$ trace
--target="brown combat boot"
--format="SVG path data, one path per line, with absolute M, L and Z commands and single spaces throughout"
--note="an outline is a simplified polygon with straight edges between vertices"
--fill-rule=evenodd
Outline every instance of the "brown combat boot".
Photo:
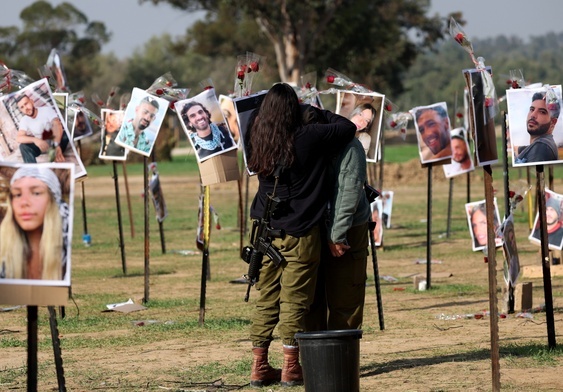
M 253 362 L 251 372 L 251 377 L 250 386 L 257 387 L 267 386 L 273 383 L 281 381 L 281 369 L 276 369 L 271 367 L 268 362 L 268 348 L 255 347 L 252 348 L 253 356 Z
M 299 347 L 293 346 L 285 346 L 284 344 L 283 349 L 284 359 L 282 368 L 281 379 L 281 385 L 285 387 L 297 386 L 298 385 L 303 385 L 303 375 L 301 366 L 299 363 Z

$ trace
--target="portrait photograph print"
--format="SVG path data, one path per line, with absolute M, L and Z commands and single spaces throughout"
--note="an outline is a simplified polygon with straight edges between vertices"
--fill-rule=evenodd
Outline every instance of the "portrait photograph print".
M 215 93 L 215 91 L 212 87 L 191 98 L 179 101 L 174 104 L 176 112 L 180 119 L 181 124 L 196 154 L 198 162 L 202 162 L 210 158 L 234 149 L 238 148 L 228 127 Z
M 466 83 L 468 94 L 468 109 L 469 127 L 465 128 L 472 130 L 472 138 L 474 142 L 474 147 L 476 160 L 475 165 L 480 166 L 491 165 L 498 162 L 498 153 L 497 149 L 494 117 L 495 111 L 495 105 L 490 105 L 495 100 L 489 96 L 489 100 L 485 95 L 487 78 L 483 76 L 483 71 L 476 69 L 465 69 L 463 72 Z M 487 73 L 492 74 L 492 67 L 485 67 Z M 494 92 L 494 87 L 488 91 Z
M 504 266 L 504 272 L 505 280 L 509 281 L 513 288 L 516 284 L 520 271 L 519 258 L 517 248 L 516 237 L 513 220 L 513 215 L 511 214 L 503 223 L 501 228 L 503 236 L 503 247 L 506 263 Z
M 452 155 L 450 129 L 451 131 L 450 122 L 447 110 L 447 105 L 444 101 L 433 105 L 416 107 L 410 110 L 413 117 L 415 126 L 419 150 L 420 159 L 422 164 L 444 161 L 450 161 Z
M 356 125 L 356 136 L 362 145 L 368 162 L 377 162 L 379 157 L 378 152 L 380 148 L 379 144 L 382 120 L 382 113 L 385 96 L 376 92 L 364 93 L 337 91 L 336 109 L 335 113 L 339 114 L 347 118 Z
M 67 163 L 51 163 L 25 164 L 0 162 L 0 180 L 3 190 L 0 194 L 0 284 L 55 286 L 70 286 L 72 230 L 74 190 L 74 165 Z M 33 253 L 28 249 L 41 249 Z
M 485 200 L 475 202 L 467 203 L 466 202 L 465 207 L 472 244 L 472 250 L 477 251 L 485 249 L 487 245 L 487 225 L 486 204 Z M 495 234 L 495 246 L 498 247 L 502 246 L 503 242 L 502 238 L 498 230 L 500 226 L 500 221 L 496 197 L 494 200 L 494 224 L 493 226 Z
M 92 125 L 88 116 L 86 112 L 77 107 L 71 107 L 69 110 L 75 111 L 74 116 L 71 135 L 74 141 L 80 140 L 92 135 L 93 131 Z
M 34 163 L 67 162 L 75 165 L 74 174 L 76 179 L 86 176 L 86 171 L 71 139 L 66 120 L 62 115 L 52 94 L 47 79 L 41 79 L 16 92 L 0 96 L 0 130 L 0 160 L 7 162 L 22 163 Z
M 545 216 L 547 228 L 548 244 L 549 249 L 563 249 L 563 227 L 562 204 L 563 196 L 547 189 L 546 188 L 545 193 L 546 203 L 545 201 L 546 209 Z M 528 238 L 533 244 L 541 245 L 539 214 L 539 211 L 535 217 L 533 229 Z
M 561 106 L 561 85 L 551 86 L 549 94 L 547 87 L 534 88 L 512 89 L 507 90 L 507 99 L 509 134 L 512 147 L 512 167 L 561 163 L 563 158 L 563 122 L 560 118 Z
M 237 115 L 233 98 L 222 94 L 219 94 L 219 103 L 224 117 L 227 123 L 227 125 L 235 142 L 238 147 L 240 138 L 239 135 L 240 134 L 238 122 Z
M 247 150 L 244 142 L 249 139 L 248 127 L 252 116 L 255 110 L 259 108 L 268 90 L 264 90 L 244 97 L 238 97 L 233 100 L 235 108 L 240 137 L 240 144 L 243 150 L 243 156 L 246 169 L 249 175 L 253 175 L 255 174 L 248 169 L 247 161 L 248 162 Z
M 168 101 L 162 98 L 156 97 L 139 88 L 133 88 L 131 95 L 131 99 L 126 108 L 123 121 L 115 141 L 120 146 L 139 154 L 146 156 L 150 156 L 156 139 L 168 108 Z
M 443 165 L 444 174 L 446 178 L 451 178 L 461 174 L 470 172 L 474 170 L 474 165 L 467 137 L 467 133 L 464 128 L 456 128 L 451 131 L 451 151 L 452 149 L 451 163 Z
M 104 160 L 112 160 L 123 161 L 127 159 L 127 154 L 129 150 L 117 144 L 115 141 L 123 122 L 125 111 L 121 110 L 101 109 L 101 117 L 102 123 L 100 151 L 98 157 Z
M 381 198 L 377 198 L 375 201 L 370 204 L 371 217 L 371 221 L 375 222 L 374 237 L 374 241 L 376 246 L 381 246 L 383 237 L 383 231 L 384 233 L 383 226 L 384 226 L 383 221 L 383 204 Z
M 393 200 L 394 195 L 394 191 L 382 191 L 380 199 L 382 200 L 382 217 L 383 223 L 387 229 L 391 228 L 391 220 Z

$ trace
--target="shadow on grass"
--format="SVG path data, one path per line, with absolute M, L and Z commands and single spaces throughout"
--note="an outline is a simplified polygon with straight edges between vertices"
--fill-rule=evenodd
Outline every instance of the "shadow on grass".
M 443 355 L 432 357 L 400 359 L 380 364 L 374 363 L 360 367 L 360 377 L 365 378 L 395 371 L 452 362 L 466 362 L 486 360 L 490 360 L 491 354 L 489 349 L 481 349 L 483 350 L 472 351 L 464 353 Z M 563 356 L 563 346 L 557 346 L 553 349 L 550 349 L 545 345 L 534 343 L 522 345 L 512 344 L 506 347 L 499 347 L 500 358 L 507 357 L 528 357 L 549 366 L 549 362 L 545 358 Z
M 487 303 L 490 302 L 486 299 L 482 299 L 484 300 L 462 301 L 453 301 L 445 303 L 437 304 L 433 304 L 428 306 L 420 307 L 414 307 L 410 308 L 398 309 L 398 311 L 404 311 L 423 310 L 435 308 L 440 308 L 444 307 L 457 306 L 470 305 L 483 303 Z
M 399 359 L 389 362 L 381 364 L 371 364 L 366 366 L 362 366 L 360 370 L 360 377 L 362 378 L 374 376 L 386 373 L 390 373 L 394 371 L 434 365 L 451 362 L 465 362 L 485 360 L 490 359 L 490 350 L 482 350 L 458 354 L 442 355 L 434 357 Z
M 110 278 L 127 278 L 144 277 L 144 272 L 133 272 L 135 273 L 131 273 L 116 275 L 115 275 Z M 174 274 L 177 272 L 174 270 L 162 270 L 160 271 L 151 271 L 150 275 L 152 276 L 157 275 L 165 275 Z

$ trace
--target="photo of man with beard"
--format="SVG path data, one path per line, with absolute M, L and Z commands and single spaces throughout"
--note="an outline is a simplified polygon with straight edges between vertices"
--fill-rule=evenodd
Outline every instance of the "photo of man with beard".
M 411 111 L 415 119 L 415 125 L 419 139 L 421 162 L 425 163 L 447 159 L 451 157 L 452 153 L 450 135 L 450 123 L 447 112 L 446 104 L 444 102 L 436 105 L 415 108 Z
M 518 148 L 518 153 L 514 163 L 546 162 L 558 160 L 558 149 L 553 137 L 553 132 L 560 113 L 560 105 L 559 101 L 546 104 L 546 92 L 536 92 L 533 96 L 526 120 L 526 125 L 527 131 L 530 136 L 530 144 L 527 146 L 522 146 Z
M 563 227 L 561 221 L 561 200 L 556 197 L 552 193 L 546 192 L 546 209 L 545 216 L 547 228 L 549 247 L 554 248 L 561 249 L 563 240 Z M 540 241 L 539 217 L 536 215 L 536 223 L 534 231 L 532 233 L 531 237 Z
M 451 164 L 444 165 L 444 172 L 446 177 L 448 178 L 474 170 L 474 164 L 471 156 L 469 146 L 465 134 L 464 128 L 457 128 L 451 131 L 451 136 L 452 160 Z

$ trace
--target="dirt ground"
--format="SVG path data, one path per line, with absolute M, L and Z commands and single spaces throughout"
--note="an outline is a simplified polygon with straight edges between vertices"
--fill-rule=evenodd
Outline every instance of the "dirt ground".
M 491 319 L 488 314 L 488 264 L 484 263 L 483 253 L 470 251 L 468 234 L 464 232 L 449 239 L 444 237 L 442 220 L 434 222 L 431 272 L 434 276 L 430 291 L 413 290 L 413 275 L 426 275 L 427 265 L 419 262 L 426 257 L 426 231 L 413 229 L 413 221 L 424 222 L 425 214 L 412 215 L 412 206 L 426 202 L 426 172 L 416 162 L 402 165 L 388 165 L 385 174 L 386 188 L 396 192 L 392 228 L 387 231 L 383 247 L 377 250 L 382 296 L 384 330 L 380 329 L 373 279 L 366 290 L 365 324 L 360 344 L 360 391 L 493 391 L 493 374 L 491 356 Z M 196 367 L 250 360 L 250 345 L 245 331 L 229 333 L 220 339 L 210 339 L 204 332 L 112 349 L 110 345 L 85 348 L 64 348 L 65 331 L 61 331 L 67 388 L 71 391 L 106 390 L 119 391 L 152 390 L 191 391 L 250 390 L 244 381 L 229 382 L 219 367 L 208 380 L 195 379 L 191 374 Z M 500 346 L 500 383 L 503 391 L 563 391 L 563 358 L 561 354 L 542 361 L 541 350 L 548 345 L 545 312 L 522 314 L 518 311 L 498 320 Z M 233 312 L 219 306 L 218 298 L 234 298 L 232 304 L 245 309 L 241 318 L 247 317 L 250 305 L 242 302 L 245 286 L 229 284 L 225 277 L 236 275 L 237 268 L 224 267 L 208 285 L 209 307 L 206 311 L 209 318 L 223 312 Z M 25 346 L 3 348 L 0 358 L 0 375 L 21 372 L 16 381 L 3 378 L 0 390 L 25 390 Z M 101 278 L 73 281 L 73 291 L 78 293 L 115 292 L 130 296 L 138 302 L 143 289 L 127 287 L 133 283 Z M 186 291 L 186 279 L 190 273 L 179 265 L 174 274 L 158 276 L 151 284 L 151 298 L 171 298 Z M 25 309 L 0 313 L 0 339 L 25 338 Z M 57 390 L 50 348 L 47 343 L 40 349 L 38 358 L 44 378 L 39 380 L 41 390 Z M 537 247 L 525 240 L 525 229 L 520 230 L 521 265 L 539 265 Z M 161 180 L 165 195 L 195 192 L 196 182 Z M 92 178 L 87 184 L 90 193 L 100 197 L 112 193 L 113 182 Z M 533 306 L 537 308 L 544 303 L 543 280 L 521 277 L 520 281 L 532 281 L 534 288 Z M 555 276 L 552 280 L 555 309 L 563 307 L 563 279 Z M 499 251 L 496 272 L 499 309 L 503 313 L 502 255 Z M 125 335 L 134 337 L 137 326 L 98 333 L 96 337 L 109 339 Z M 436 194 L 447 195 L 448 187 L 439 167 L 434 186 Z M 231 183 L 215 187 L 214 192 L 236 199 L 236 186 Z M 555 329 L 557 342 L 562 339 L 563 315 L 555 311 Z M 276 338 L 271 349 L 275 364 L 280 364 L 281 342 Z M 146 320 L 161 316 L 148 310 L 136 313 L 134 318 Z M 481 178 L 478 173 L 473 176 L 475 199 L 482 191 Z M 76 251 L 73 262 L 78 266 L 89 258 L 86 252 Z M 454 194 L 458 201 L 464 198 L 464 182 L 460 180 Z M 181 308 L 187 318 L 197 318 L 197 305 L 187 310 Z M 457 227 L 466 228 L 465 217 L 456 217 Z M 130 178 L 133 189 L 141 183 L 140 178 Z M 278 386 L 271 386 L 263 391 L 283 390 Z M 198 296 L 195 284 L 191 296 L 196 300 Z M 482 290 L 466 290 L 467 286 L 486 288 Z M 223 250 L 211 247 L 211 255 Z M 368 273 L 373 276 L 372 265 L 368 262 Z M 303 391 L 304 387 L 295 387 L 292 391 Z M 522 350 L 514 351 L 514 346 L 523 346 Z M 40 317 L 48 317 L 41 308 Z M 105 260 L 88 260 L 103 264 Z M 254 289 L 250 298 L 258 295 Z M 94 239 L 105 234 L 97 233 Z

